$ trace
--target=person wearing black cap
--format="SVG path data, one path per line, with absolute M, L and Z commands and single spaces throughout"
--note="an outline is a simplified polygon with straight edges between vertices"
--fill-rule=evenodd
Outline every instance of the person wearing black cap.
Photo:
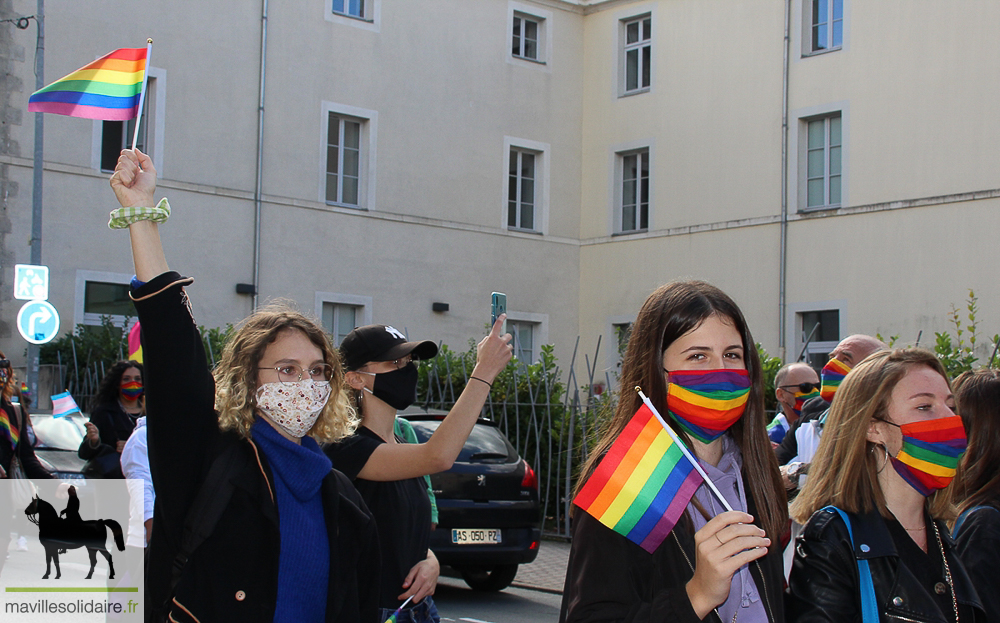
M 393 434 L 396 413 L 415 402 L 418 373 L 413 361 L 431 358 L 437 355 L 437 345 L 430 341 L 409 342 L 402 333 L 388 325 L 370 325 L 354 329 L 343 341 L 340 348 L 345 370 L 345 384 L 353 390 L 353 401 L 361 417 L 361 425 L 354 435 L 325 448 L 335 467 L 351 478 L 376 520 L 381 550 L 382 580 L 379 593 L 380 620 L 384 620 L 408 599 L 412 598 L 399 621 L 440 621 L 431 597 L 436 587 L 439 565 L 428 545 L 430 530 L 430 506 L 423 476 L 449 469 L 469 436 L 487 398 L 494 379 L 512 357 L 511 334 L 500 335 L 503 315 L 477 347 L 477 362 L 467 385 L 450 412 L 427 442 L 419 444 L 406 443 Z

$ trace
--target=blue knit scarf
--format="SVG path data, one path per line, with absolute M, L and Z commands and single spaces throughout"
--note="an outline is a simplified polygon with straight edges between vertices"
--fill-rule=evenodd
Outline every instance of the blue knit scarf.
M 301 438 L 301 445 L 289 441 L 264 420 L 258 418 L 251 430 L 252 438 L 263 450 L 273 473 L 279 517 L 280 545 L 277 600 L 274 618 L 275 623 L 321 622 L 325 620 L 330 558 L 328 537 L 320 489 L 323 478 L 331 472 L 332 464 L 311 437 Z

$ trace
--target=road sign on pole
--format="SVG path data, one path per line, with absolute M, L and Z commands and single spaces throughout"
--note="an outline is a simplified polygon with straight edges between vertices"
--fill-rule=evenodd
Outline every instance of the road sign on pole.
M 46 300 L 48 296 L 49 272 L 48 266 L 15 264 L 14 298 L 21 300 Z
M 59 331 L 59 316 L 55 308 L 45 300 L 33 300 L 24 304 L 17 315 L 17 326 L 20 333 L 25 340 L 32 344 L 43 344 L 52 340 Z

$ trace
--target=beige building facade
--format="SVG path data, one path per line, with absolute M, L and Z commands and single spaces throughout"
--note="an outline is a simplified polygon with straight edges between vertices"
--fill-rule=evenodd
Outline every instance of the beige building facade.
M 340 337 L 353 325 L 378 321 L 461 349 L 486 328 L 491 291 L 506 291 L 523 358 L 536 358 L 540 344 L 553 343 L 561 364 L 568 365 L 580 335 L 578 362 L 602 341 L 598 370 L 615 369 L 615 326 L 628 324 L 651 289 L 675 277 L 705 278 L 734 296 L 766 350 L 794 360 L 817 319 L 810 354 L 819 359 L 839 337 L 856 332 L 899 335 L 900 343 L 932 344 L 933 332 L 947 329 L 950 304 L 963 305 L 970 288 L 978 295 L 984 332 L 1000 332 L 1000 294 L 988 269 L 1000 223 L 1000 128 L 992 117 L 1000 98 L 1000 59 L 988 31 L 1000 16 L 1000 3 L 981 0 L 946 6 L 927 1 L 788 0 L 784 1 L 341 0 L 198 3 L 196 11 L 152 2 L 98 2 L 46 6 L 45 78 L 48 83 L 109 51 L 154 39 L 143 144 L 152 155 L 175 214 L 162 230 L 172 268 L 197 278 L 190 290 L 199 324 L 214 327 L 237 321 L 270 299 L 289 298 Z M 106 179 L 129 128 L 48 114 L 44 138 L 43 263 L 50 267 L 50 297 L 67 329 L 128 309 L 122 293 L 131 273 L 127 234 L 107 230 L 105 215 L 115 204 Z M 34 88 L 35 22 L 23 29 L 0 23 L 0 62 L 4 67 L 0 150 L 0 347 L 16 361 L 26 346 L 13 325 L 20 303 L 12 298 L 13 265 L 30 258 L 33 119 L 26 100 Z M 0 0 L 0 20 L 35 14 L 31 0 Z

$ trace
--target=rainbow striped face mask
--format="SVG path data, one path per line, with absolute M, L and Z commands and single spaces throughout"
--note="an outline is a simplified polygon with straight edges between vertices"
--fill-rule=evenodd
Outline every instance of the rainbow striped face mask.
M 821 369 L 821 386 L 820 395 L 826 402 L 831 402 L 843 379 L 852 368 L 838 359 L 832 359 Z
M 800 415 L 805 402 L 820 395 L 820 392 L 816 389 L 811 390 L 813 391 L 807 392 L 796 391 L 793 393 L 795 400 L 794 405 L 792 409 L 796 416 Z
M 900 425 L 884 420 L 889 424 L 899 427 L 902 434 L 903 444 L 897 456 L 891 458 L 892 464 L 898 474 L 922 495 L 927 496 L 940 489 L 947 487 L 954 477 L 959 462 L 967 447 L 967 440 L 964 427 L 960 416 L 955 415 L 931 420 L 915 422 Z
M 725 369 L 690 371 L 664 371 L 669 375 L 667 394 L 667 408 L 670 415 L 691 437 L 707 444 L 721 436 L 743 415 L 750 390 L 750 380 L 747 370 Z
M 140 397 L 143 393 L 143 386 L 141 382 L 137 381 L 130 381 L 132 382 L 123 383 L 120 387 L 120 391 L 123 397 L 128 400 L 134 400 Z

